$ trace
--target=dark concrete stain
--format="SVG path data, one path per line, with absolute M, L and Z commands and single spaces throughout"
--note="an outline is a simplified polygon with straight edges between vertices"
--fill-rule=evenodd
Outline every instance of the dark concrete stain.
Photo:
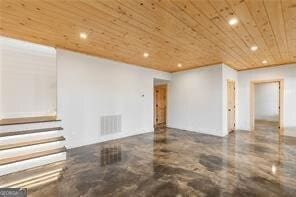
M 216 156 L 212 155 L 209 155 L 201 154 L 199 158 L 199 163 L 206 167 L 208 171 L 218 171 L 222 170 L 222 169 L 226 164 L 221 157 Z
M 221 192 L 221 191 L 217 185 L 207 177 L 201 176 L 199 176 L 199 177 L 190 181 L 189 181 L 187 185 L 205 194 L 207 195 L 205 196 L 220 196 Z

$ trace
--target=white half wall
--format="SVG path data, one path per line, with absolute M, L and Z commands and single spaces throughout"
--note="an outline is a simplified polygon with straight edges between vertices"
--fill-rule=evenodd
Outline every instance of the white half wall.
M 191 70 L 174 73 L 168 87 L 168 117 L 167 124 L 169 127 L 192 131 L 219 136 L 224 136 L 222 125 L 222 64 L 199 68 Z
M 274 121 L 275 122 L 279 120 L 279 82 L 275 82 L 271 83 L 266 83 L 256 84 L 255 87 L 255 119 L 258 120 Z
M 170 73 L 167 73 L 135 66 L 95 57 L 58 49 L 57 52 L 58 78 L 58 114 L 62 121 L 64 129 L 64 134 L 68 148 L 76 147 L 122 137 L 144 133 L 153 131 L 153 78 L 170 80 Z M 110 115 L 122 115 L 122 132 L 106 136 L 100 136 L 100 117 Z
M 56 51 L 54 48 L 22 41 L 8 38 L 0 36 L 1 45 L 0 46 L 0 67 L 1 75 L 0 80 L 1 100 L 0 110 L 1 108 L 1 118 L 12 118 L 36 116 L 51 115 L 55 115 L 56 109 Z
M 258 69 L 238 72 L 239 90 L 238 88 L 239 93 L 238 106 L 238 128 L 244 130 L 250 130 L 250 84 L 252 80 L 261 80 L 280 79 L 284 79 L 284 101 L 283 112 L 284 110 L 283 118 L 283 122 L 285 131 L 284 134 L 287 135 L 296 135 L 296 92 L 296 64 L 291 64 L 287 65 L 279 66 L 275 67 Z

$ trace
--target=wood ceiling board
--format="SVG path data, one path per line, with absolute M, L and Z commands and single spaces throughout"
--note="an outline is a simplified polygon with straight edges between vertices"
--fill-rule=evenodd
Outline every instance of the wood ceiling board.
M 261 33 L 265 41 L 267 46 L 270 50 L 273 57 L 276 61 L 277 62 L 279 62 L 286 61 L 282 59 L 281 54 L 279 50 L 279 46 L 277 46 L 281 43 L 277 43 L 274 34 L 273 30 L 270 24 L 269 17 L 266 11 L 263 0 L 246 0 L 246 4 L 257 25 L 257 27 Z
M 254 59 L 254 54 L 251 53 L 249 49 L 246 49 L 246 47 L 242 47 L 240 46 L 245 44 L 240 42 L 238 44 L 236 40 L 232 38 L 233 34 L 230 34 L 234 31 L 232 29 L 225 20 L 220 20 L 220 23 L 223 23 L 224 27 L 222 28 L 218 25 L 214 23 L 214 26 L 213 24 L 212 17 L 208 15 L 206 9 L 210 8 L 210 9 L 215 11 L 211 6 L 209 3 L 205 2 L 198 7 L 196 4 L 197 3 L 196 1 L 192 2 L 192 1 L 186 5 L 185 4 L 186 8 L 187 9 L 192 7 L 187 5 L 194 5 L 192 6 L 196 8 L 191 10 L 190 10 L 188 14 L 193 13 L 193 17 L 196 18 L 196 21 L 200 21 L 206 29 L 210 30 L 215 36 L 220 37 L 220 41 L 221 40 L 228 45 L 233 50 L 241 56 L 244 57 L 246 56 L 249 61 L 251 60 L 256 61 L 255 57 Z M 227 32 L 225 32 L 225 28 L 229 28 L 232 32 L 231 33 Z M 215 12 L 216 14 L 214 18 L 220 19 L 220 16 L 218 16 L 217 12 Z M 189 2 L 189 0 L 186 1 Z
M 285 26 L 285 31 L 287 39 L 288 49 L 289 49 L 290 61 L 295 62 L 296 62 L 296 1 L 294 0 L 283 0 L 281 1 L 282 5 L 282 9 Z
M 265 9 L 269 17 L 269 20 L 271 24 L 277 43 L 280 43 L 279 46 L 280 51 L 281 55 L 284 60 L 285 61 L 289 61 L 290 59 L 288 47 L 286 34 L 285 31 L 286 29 L 283 16 L 281 1 L 272 0 L 274 1 L 269 0 L 265 0 L 264 3 Z
M 255 53 L 250 50 L 250 47 L 254 45 L 258 45 L 248 31 L 243 22 L 242 18 L 238 17 L 238 16 L 227 2 L 223 0 L 218 1 L 212 0 L 210 0 L 211 4 L 214 8 L 219 14 L 219 15 L 223 17 L 225 21 L 227 21 L 235 17 L 237 17 L 239 21 L 238 24 L 234 25 L 232 28 L 240 38 L 242 40 L 243 44 L 240 45 L 240 47 L 246 49 L 244 50 L 249 50 L 249 53 L 253 53 L 252 54 L 256 59 L 256 64 L 250 65 L 248 66 L 251 67 L 256 67 L 256 65 L 261 64 L 262 60 L 260 58 L 260 51 L 256 51 Z
M 253 44 L 249 42 L 249 45 L 246 45 L 246 50 L 248 50 L 255 55 L 256 55 L 259 60 L 259 64 L 263 63 L 262 62 L 262 57 L 272 64 L 272 63 L 276 62 L 273 57 L 262 36 L 261 32 L 258 30 L 257 25 L 250 13 L 248 8 L 244 2 L 240 0 L 232 0 L 228 1 L 228 3 L 231 7 L 234 12 L 234 13 L 240 20 L 244 25 L 244 27 L 252 37 L 253 39 Z M 255 54 L 254 52 L 250 51 L 250 47 L 254 46 L 254 45 L 258 46 L 258 49 Z
M 97 56 L 122 62 L 165 71 L 172 72 L 223 62 L 238 70 L 295 62 L 296 61 L 295 14 L 296 0 L 250 0 L 246 1 L 232 0 L 117 0 L 79 0 L 75 1 L 67 0 L 55 1 L 13 0 L 2 0 L 0 5 L 1 13 L 1 21 L 0 25 L 1 35 L 14 38 Z M 228 19 L 232 16 L 237 16 L 240 22 L 234 27 L 228 26 Z M 82 40 L 78 37 L 80 32 L 86 32 L 88 36 L 87 40 Z M 251 45 L 256 45 L 260 48 L 255 52 L 250 51 Z M 149 58 L 143 58 L 144 51 L 150 54 Z M 267 65 L 262 64 L 263 59 L 269 60 Z M 178 62 L 182 64 L 182 68 L 177 67 Z
M 197 20 L 195 20 L 182 9 L 169 1 L 162 1 L 164 9 L 168 7 L 171 9 L 166 11 L 173 13 L 171 14 L 173 15 L 181 21 L 183 21 L 190 29 L 191 27 L 194 32 L 199 32 L 199 34 L 203 35 L 204 39 L 208 42 L 209 42 L 213 43 L 220 51 L 218 52 L 221 53 L 228 58 L 232 59 L 239 62 L 242 65 L 247 64 L 244 60 L 240 58 L 240 56 L 236 53 L 222 40 L 216 35 L 212 33 Z

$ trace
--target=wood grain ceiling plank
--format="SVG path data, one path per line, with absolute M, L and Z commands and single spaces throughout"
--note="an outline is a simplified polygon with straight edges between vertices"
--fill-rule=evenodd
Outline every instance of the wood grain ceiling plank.
M 287 41 L 289 52 L 290 58 L 290 62 L 296 62 L 296 1 L 294 0 L 282 0 L 281 2 L 282 6 L 282 10 L 284 18 Z
M 259 62 L 259 60 L 254 58 L 254 54 L 250 53 L 250 49 L 244 50 L 240 47 L 228 36 L 207 17 L 202 11 L 188 0 L 181 1 L 177 0 L 171 1 L 176 4 L 182 11 L 186 13 L 190 16 L 197 22 L 199 22 L 202 26 L 202 28 L 207 29 L 212 35 L 213 36 L 218 38 L 222 43 L 223 44 L 227 45 L 233 52 L 241 57 L 245 57 L 247 58 L 243 59 L 249 63 L 247 64 L 254 65 Z M 200 2 L 199 4 L 200 6 L 204 3 Z
M 161 16 L 160 17 L 152 16 L 152 17 L 145 15 L 145 18 L 138 14 L 136 16 L 136 11 L 140 10 L 141 13 L 141 7 L 135 11 L 131 9 L 129 9 L 133 12 L 133 16 L 134 16 L 137 18 L 141 18 L 141 21 L 144 21 L 146 25 L 149 24 L 149 26 L 151 22 L 146 20 L 148 18 L 150 19 L 159 18 L 157 24 L 152 24 L 150 28 L 154 29 L 158 27 L 154 25 L 159 25 L 159 20 L 165 17 Z M 171 42 L 178 42 L 178 38 L 182 36 L 172 36 L 174 37 L 170 38 L 170 34 L 168 37 L 168 32 L 173 32 L 175 31 L 171 31 L 161 32 L 161 30 L 160 28 L 158 34 L 164 34 L 165 38 L 163 39 L 171 39 Z M 190 45 L 186 45 L 184 43 L 180 43 L 180 47 L 184 45 L 188 48 L 192 49 L 191 55 L 193 53 L 195 54 L 194 58 L 195 57 L 197 61 L 194 61 L 193 64 L 196 64 L 196 62 L 201 63 L 202 60 L 199 57 L 197 60 L 196 56 L 200 53 L 195 49 L 197 48 L 188 47 Z M 211 56 L 207 54 L 207 56 L 214 57 L 215 59 L 213 60 L 212 58 L 212 62 L 217 62 L 218 60 L 219 59 L 212 55 L 213 54 L 212 52 Z M 130 15 L 126 9 L 125 11 L 123 7 L 121 7 L 121 10 L 128 13 L 125 15 L 129 16 Z M 130 1 L 123 1 L 126 3 L 123 5 L 122 3 L 122 6 L 125 6 L 128 8 L 130 7 L 128 6 L 125 5 Z M 168 25 L 168 23 L 165 23 L 164 25 L 165 27 L 164 29 L 168 30 L 167 26 L 165 26 L 166 25 Z M 176 26 L 177 25 L 173 24 L 173 28 L 176 28 Z M 131 7 L 134 7 L 138 5 L 132 5 Z M 110 3 L 107 4 L 110 5 Z M 183 35 L 182 37 L 184 37 Z M 194 44 L 193 42 L 192 44 Z M 195 65 L 194 67 L 196 67 Z
M 235 47 L 240 48 L 235 50 L 235 52 L 238 52 L 240 56 L 245 56 L 249 59 L 249 66 L 252 66 L 257 64 L 259 60 L 256 54 L 255 56 L 250 50 L 249 47 L 245 45 L 245 44 L 237 35 L 229 25 L 227 21 L 223 20 L 222 18 L 211 5 L 208 1 L 201 1 L 198 5 L 195 1 L 191 1 L 191 2 L 196 8 L 200 10 L 200 12 L 210 20 L 214 26 L 215 27 L 219 30 L 221 35 L 224 37 L 225 41 L 231 43 L 235 43 Z M 251 63 L 256 60 L 256 63 Z
M 136 0 L 65 0 L 53 1 L 41 0 L 37 1 L 27 0 L 2 0 L 0 6 L 0 34 L 5 36 L 75 51 L 136 65 L 171 72 L 223 62 L 239 70 L 274 65 L 282 63 L 296 62 L 295 0 L 285 0 L 281 2 L 274 0 L 248 0 L 247 2 L 238 0 Z M 227 20 L 234 15 L 239 18 L 240 23 L 233 28 L 228 25 Z M 254 54 L 248 48 L 255 43 L 260 48 Z M 78 37 L 80 32 L 86 32 L 88 36 L 87 40 L 82 40 Z M 269 64 L 264 66 L 260 61 L 263 56 L 268 60 Z M 143 58 L 143 52 L 149 52 L 150 58 Z M 258 5 L 264 5 L 259 10 L 260 14 L 256 14 Z M 176 63 L 183 63 L 183 68 L 177 68 Z
M 85 50 L 83 49 L 88 49 L 88 54 L 94 55 L 95 54 L 97 55 L 101 53 L 103 54 L 102 56 L 109 59 L 114 59 L 114 55 L 117 58 L 121 58 L 123 62 L 127 63 L 131 63 L 130 60 L 130 58 L 125 58 L 126 52 L 122 53 L 111 53 L 112 57 L 105 53 L 107 52 L 104 50 L 109 50 L 107 51 L 113 50 L 114 52 L 114 48 L 110 48 L 106 47 L 104 49 L 98 48 L 94 50 L 89 49 L 89 45 L 81 45 L 83 46 L 77 45 L 79 43 L 72 43 L 71 41 L 64 45 L 59 48 L 69 49 L 73 50 L 73 47 L 75 50 L 73 51 L 82 52 Z M 13 30 L 9 35 L 10 37 L 17 38 L 19 37 L 20 33 L 22 33 L 22 38 L 25 40 L 33 40 L 33 42 L 34 42 L 40 38 L 37 37 L 32 35 L 34 31 L 30 27 L 27 29 L 22 26 L 22 27 L 16 29 L 22 29 L 15 35 L 12 33 L 17 31 Z M 14 29 L 18 26 L 18 23 L 10 25 L 12 26 L 10 27 Z M 138 57 L 137 54 L 129 54 L 131 58 L 132 57 Z M 49 34 L 47 37 L 47 39 L 52 39 Z M 48 40 L 46 40 L 45 44 L 48 45 Z M 27 32 L 28 29 L 30 32 L 25 34 L 24 32 Z M 161 64 L 154 67 L 157 68 L 157 66 L 163 65 L 163 62 L 162 64 L 160 63 Z M 43 43 L 38 41 L 35 43 L 39 43 L 41 44 Z M 147 59 L 148 64 L 150 60 L 151 59 Z M 147 67 L 144 63 L 142 66 Z M 104 44 L 101 41 L 100 45 Z M 44 41 L 43 37 L 41 40 Z M 56 38 L 52 38 L 55 40 L 56 40 Z M 93 44 L 91 45 L 94 47 L 95 47 Z
M 99 43 L 102 44 L 102 41 Z M 65 32 L 69 32 L 69 31 L 65 31 Z M 63 20 L 63 19 L 60 19 L 60 20 Z M 131 56 L 131 57 L 134 57 L 134 56 Z M 31 9 L 30 11 L 32 11 Z M 79 38 L 78 41 L 79 41 Z M 60 29 L 60 30 L 62 30 Z M 76 37 L 76 35 L 75 36 Z M 94 43 L 92 42 L 92 43 Z M 39 17 L 40 17 L 40 16 Z M 44 19 L 43 19 L 44 20 Z M 70 25 L 71 26 L 71 25 Z M 71 31 L 70 32 L 71 32 Z M 78 36 L 77 36 L 78 37 Z M 106 47 L 105 47 L 106 48 Z M 114 51 L 114 50 L 113 51 Z M 141 54 L 142 55 L 142 54 Z
M 225 20 L 226 21 L 228 21 L 234 17 L 237 17 L 229 4 L 224 0 L 218 0 L 220 1 L 214 0 L 209 0 L 209 1 L 214 8 Z M 234 30 L 237 34 L 245 44 L 244 46 L 240 46 L 243 47 L 247 47 L 249 48 L 254 45 L 257 44 L 253 38 L 249 33 L 243 23 L 240 22 L 231 28 Z M 261 61 L 260 63 L 255 66 L 253 65 L 248 67 L 255 67 L 260 65 L 262 66 L 263 65 Z
M 173 49 L 177 51 L 180 51 L 183 57 L 184 56 L 186 58 L 185 61 L 186 63 L 186 59 L 190 59 L 190 57 L 186 57 L 186 51 L 191 50 L 193 50 L 192 49 L 188 47 L 189 49 L 185 50 L 184 49 L 181 44 L 177 46 L 174 46 Z M 111 13 L 117 17 L 121 19 L 124 19 L 130 23 L 131 23 L 137 27 L 137 29 L 142 28 L 136 25 L 140 25 L 136 23 L 135 25 L 134 21 L 135 20 L 130 19 L 130 20 L 125 19 L 126 15 L 122 16 L 118 15 L 117 16 L 115 15 L 119 13 L 116 13 L 112 12 L 112 10 L 110 10 L 109 13 Z M 110 7 L 108 8 L 101 8 L 99 5 L 95 4 L 91 4 L 91 5 L 98 9 L 97 11 L 101 12 L 101 9 L 106 10 L 110 9 Z M 162 42 L 168 40 L 167 35 L 166 37 L 160 38 L 159 42 Z M 201 60 L 202 59 L 204 59 L 201 57 L 205 56 L 205 57 L 210 55 L 205 55 L 197 53 L 196 56 L 199 56 Z M 170 47 L 166 46 L 169 44 L 167 43 L 162 43 L 162 46 L 166 48 L 167 51 Z M 152 32 L 150 36 L 153 38 L 155 37 L 154 34 L 156 34 Z M 172 43 L 176 42 L 176 40 L 171 40 L 170 43 Z M 110 6 L 112 6 L 112 3 L 107 4 Z M 178 57 L 177 58 L 176 56 L 171 58 L 175 59 L 173 58 L 177 59 Z M 147 27 L 142 27 L 145 28 L 147 29 Z M 195 47 L 194 50 L 197 50 Z M 153 29 L 155 28 L 151 28 L 149 29 Z M 173 64 L 176 65 L 177 63 Z M 118 20 L 119 22 L 121 21 L 119 20 Z M 159 33 L 158 34 L 159 36 Z M 162 39 L 164 40 L 161 40 Z M 184 63 L 184 60 L 183 61 Z
M 257 65 L 262 65 L 262 59 L 265 59 L 271 64 L 277 63 L 276 62 L 271 53 L 265 42 L 265 41 L 261 33 L 257 27 L 256 23 L 253 19 L 252 15 L 250 13 L 248 8 L 244 2 L 245 1 L 237 0 L 227 0 L 228 3 L 231 7 L 235 14 L 243 24 L 245 28 L 252 37 L 254 41 L 254 45 L 258 46 L 258 50 L 252 53 L 256 54 L 260 61 Z M 251 46 L 248 46 L 249 52 Z
M 195 66 L 189 66 L 192 67 L 197 67 L 197 64 L 198 65 L 202 65 L 202 62 L 211 62 L 211 64 L 213 64 L 217 62 L 221 62 L 221 59 L 216 56 L 213 55 L 214 51 L 212 49 L 212 53 L 208 54 L 206 53 L 204 56 L 203 52 L 205 51 L 204 49 L 201 53 L 200 49 L 195 46 L 193 42 L 188 45 L 188 43 L 180 42 L 178 40 L 179 37 L 181 38 L 185 36 L 180 36 L 173 35 L 169 32 L 176 32 L 173 30 L 174 31 L 169 31 L 167 30 L 169 28 L 165 27 L 165 28 L 162 29 L 165 29 L 168 31 L 163 32 L 162 32 L 160 28 L 158 32 L 156 32 L 160 35 L 163 35 L 162 39 L 166 39 L 167 41 L 174 42 L 178 43 L 178 46 L 185 46 L 191 50 L 191 54 L 194 53 L 194 55 L 193 59 L 189 58 L 193 61 L 193 65 L 196 64 L 196 65 Z M 143 16 L 136 12 L 140 10 L 141 14 L 142 13 L 140 9 L 136 9 L 134 10 L 130 7 L 135 7 L 135 5 L 129 6 L 127 6 L 127 1 L 123 1 L 125 2 L 121 5 L 120 10 L 126 13 L 125 15 L 128 16 L 132 15 L 137 19 L 144 23 L 148 27 L 144 27 L 142 28 L 147 28 L 156 29 L 160 25 L 159 22 L 163 17 L 155 17 L 157 16 L 152 17 L 146 16 L 148 15 Z M 208 60 L 204 61 L 199 56 L 203 56 Z M 147 20 L 148 18 L 154 20 L 152 19 L 157 18 L 155 21 L 151 21 Z M 168 22 L 166 22 L 161 26 L 166 26 Z M 173 25 L 174 29 L 176 26 L 174 23 Z M 108 3 L 109 6 L 112 6 L 112 4 Z M 191 44 L 194 46 L 190 47 Z M 127 9 L 123 8 L 128 8 L 128 11 Z M 156 20 L 156 24 L 154 24 L 155 22 Z M 187 70 L 187 66 L 186 64 L 186 68 Z M 197 62 L 200 64 L 195 63 Z
M 182 43 L 185 44 L 189 42 L 185 39 L 184 40 L 184 36 L 187 36 L 186 32 L 184 32 L 184 25 L 181 27 L 177 26 L 180 24 L 176 24 L 176 20 L 169 20 L 166 18 L 171 17 L 171 16 L 167 14 L 165 15 L 161 12 L 162 15 L 157 15 L 157 13 L 153 13 L 152 17 L 148 14 L 144 16 L 147 18 L 158 18 L 158 21 L 162 19 L 169 21 L 171 21 L 170 22 L 163 24 L 163 28 L 159 30 L 161 31 L 163 29 L 165 30 L 164 34 L 167 34 L 167 32 L 171 32 L 175 33 L 176 31 L 180 32 L 179 36 L 178 34 L 174 37 L 175 41 L 177 39 L 179 39 L 185 42 Z M 150 8 L 143 7 L 137 7 L 137 10 L 142 13 L 146 10 Z M 213 54 L 213 53 L 218 52 L 214 47 L 212 47 L 210 52 Z M 134 1 L 128 1 L 136 4 L 131 5 L 131 7 L 135 7 L 139 5 Z M 191 44 L 193 45 L 196 40 L 190 38 L 192 41 L 192 43 L 189 43 L 189 47 L 190 45 Z M 198 35 L 196 35 L 196 39 L 202 39 L 202 37 Z M 178 20 L 177 23 L 180 23 Z M 146 4 L 142 5 L 145 6 L 145 5 Z M 186 29 L 188 29 L 187 27 Z M 186 46 L 188 46 L 187 44 Z M 142 9 L 144 10 L 141 10 Z M 171 22 L 172 21 L 174 22 Z
M 200 35 L 196 34 L 192 35 L 192 31 L 189 27 L 190 31 L 188 33 L 188 27 L 183 24 L 180 20 L 176 20 L 176 18 L 171 16 L 171 14 L 159 10 L 159 7 L 152 1 L 145 2 L 143 3 L 140 1 L 123 1 L 127 4 L 137 10 L 141 13 L 145 13 L 143 15 L 147 18 L 151 19 L 152 18 L 156 18 L 159 20 L 164 19 L 162 20 L 170 21 L 165 23 L 162 27 L 162 28 L 159 28 L 160 32 L 163 28 L 166 32 L 173 32 L 173 33 L 177 30 L 182 30 L 180 36 L 175 36 L 175 39 L 182 39 L 182 41 L 188 42 L 188 38 L 190 40 L 193 44 L 197 42 L 197 40 L 202 44 L 207 43 L 205 44 L 209 45 L 209 42 L 204 38 Z M 212 45 L 207 47 L 203 47 L 204 50 L 210 50 L 210 52 L 213 56 L 218 55 L 218 57 L 221 57 L 221 52 L 217 50 L 215 46 L 211 42 L 210 44 Z
M 126 13 L 128 13 L 122 16 L 120 15 L 116 17 L 119 17 L 125 20 L 139 28 L 143 29 L 143 30 L 151 33 L 151 36 L 157 35 L 161 35 L 161 39 L 171 42 L 178 43 L 179 48 L 182 49 L 183 47 L 188 48 L 191 50 L 195 50 L 199 54 L 204 54 L 208 56 L 210 56 L 209 54 L 205 53 L 205 50 L 202 50 L 198 47 L 193 44 L 195 43 L 191 43 L 188 45 L 184 45 L 189 43 L 187 42 L 181 42 L 184 40 L 179 40 L 180 36 L 181 38 L 183 33 L 178 28 L 177 31 L 168 31 L 163 32 L 162 30 L 167 28 L 168 24 L 168 23 L 161 24 L 160 19 L 156 19 L 157 17 L 145 17 L 137 13 L 137 12 L 133 10 L 132 9 L 134 18 L 129 18 L 130 15 L 129 10 L 125 9 L 130 1 L 125 1 L 125 2 L 120 8 L 120 10 Z M 112 8 L 118 6 L 118 4 L 114 4 L 112 1 L 107 4 L 105 9 Z M 141 22 L 137 22 L 135 18 L 141 18 Z M 166 26 L 166 28 L 160 29 L 159 26 L 162 26 Z M 110 14 L 112 12 L 112 14 L 117 14 L 110 10 Z M 174 23 L 173 26 L 176 30 L 176 27 Z M 151 19 L 147 21 L 147 18 Z M 174 33 L 170 35 L 170 32 Z M 155 19 L 156 20 L 154 22 L 153 19 Z M 93 5 L 96 6 L 98 5 Z M 153 30 L 152 32 L 150 31 Z
M 239 62 L 241 66 L 246 66 L 248 65 L 246 61 L 245 61 L 233 51 L 222 42 L 215 36 L 211 34 L 208 30 L 203 27 L 180 9 L 180 8 L 175 5 L 170 1 L 162 1 L 157 3 L 165 10 L 168 12 L 173 16 L 184 23 L 191 32 L 192 35 L 198 34 L 202 36 L 205 40 L 205 45 L 208 44 L 213 44 L 219 49 L 221 54 L 223 54 L 222 58 L 226 58 L 233 59 L 238 62 Z
M 281 1 L 277 0 L 265 0 L 264 2 L 264 6 L 269 19 L 269 23 L 270 23 L 273 30 L 274 34 L 275 37 L 280 50 L 281 56 L 284 62 L 286 62 L 290 61 L 289 51 L 288 49 L 287 38 L 285 32 L 286 27 L 285 26 L 283 17 Z
M 267 45 L 271 52 L 271 53 L 276 61 L 277 62 L 283 62 L 284 60 L 282 59 L 280 51 L 271 26 L 270 23 L 269 19 L 264 7 L 263 0 L 255 0 L 257 1 L 251 0 L 247 0 L 244 2 L 248 8 L 248 9 L 257 25 L 257 27 L 261 33 Z
M 191 0 L 191 3 L 197 7 L 200 7 L 205 15 L 218 27 L 222 30 L 230 37 L 240 46 L 248 46 L 244 42 L 235 31 L 233 31 L 232 27 L 227 23 L 223 16 L 220 15 L 213 7 L 208 0 L 202 0 L 194 1 L 196 0 Z M 228 60 L 224 60 L 225 63 L 230 64 L 226 61 Z M 247 65 L 250 66 L 251 64 Z M 230 38 L 229 41 L 231 41 Z
M 226 40 L 230 43 L 234 43 L 236 47 L 235 50 L 240 55 L 243 57 L 248 57 L 252 59 L 258 64 L 261 61 L 256 54 L 250 51 L 250 47 L 245 44 L 237 35 L 229 25 L 227 21 L 223 20 L 223 17 L 221 17 L 211 5 L 208 1 L 203 1 L 196 3 L 196 1 L 193 1 L 192 4 L 199 10 L 201 14 L 197 14 L 202 16 L 202 15 L 206 16 L 209 21 L 208 23 L 212 22 L 217 29 L 224 38 Z M 210 12 L 215 12 L 217 13 L 214 13 L 214 17 L 212 17 L 207 14 L 207 10 L 213 10 L 208 13 L 213 14 L 213 13 Z M 252 65 L 256 65 L 251 63 L 253 62 L 251 61 L 248 62 Z M 207 28 L 210 29 L 214 29 L 211 26 Z M 243 51 L 240 54 L 239 51 Z
M 7 18 L 3 21 L 7 24 L 3 24 L 6 31 L 17 32 L 22 35 L 25 36 L 29 37 L 31 41 L 36 42 L 34 39 L 39 37 L 38 36 L 35 35 L 40 35 L 42 34 L 39 34 L 38 27 L 40 28 L 42 26 L 39 24 L 34 24 L 34 20 L 32 19 L 31 18 L 30 24 L 21 25 L 17 17 L 10 16 L 9 19 L 12 21 L 7 21 Z M 59 38 L 55 36 L 56 34 L 52 32 L 48 31 L 47 32 L 45 27 L 43 30 L 42 38 L 40 36 L 38 40 L 42 39 L 45 43 L 46 42 L 50 44 L 46 44 L 54 47 L 58 47 L 61 45 L 68 47 L 72 46 L 73 49 L 73 47 L 81 50 L 81 46 L 85 46 L 89 47 L 90 44 L 86 41 L 87 42 L 80 42 L 80 40 L 74 41 L 76 40 L 70 40 L 65 43 L 63 38 Z M 103 47 L 103 50 L 97 49 L 98 53 L 100 51 L 103 53 L 107 52 L 105 50 L 113 50 L 116 55 L 116 49 L 119 50 L 119 48 L 114 45 L 108 45 L 105 41 L 101 41 L 99 46 Z M 134 51 L 130 51 L 134 53 L 125 52 L 121 54 L 126 54 L 135 56 L 135 55 Z M 93 41 L 90 45 L 94 48 L 95 44 Z
M 189 60 L 193 57 L 186 57 L 186 51 L 181 48 L 176 46 L 173 49 L 181 52 L 183 58 L 179 58 L 175 56 L 176 57 L 172 57 L 172 59 L 176 59 L 172 65 L 175 67 L 177 63 L 181 61 L 182 59 L 182 65 L 183 63 L 184 67 L 190 67 L 200 65 L 202 65 L 203 59 L 207 57 L 208 55 L 207 56 L 200 54 L 197 53 L 196 56 L 199 57 L 200 64 L 195 64 L 197 63 L 193 62 L 187 64 L 187 61 L 191 61 Z M 214 58 L 213 62 L 217 62 L 216 58 L 214 57 L 212 58 Z M 95 7 L 100 11 L 99 9 L 103 9 L 100 7 Z M 164 47 L 167 48 L 167 44 L 163 44 Z M 126 16 L 119 16 L 117 17 L 123 18 Z M 127 20 L 131 23 L 134 21 L 132 20 Z M 164 40 L 168 38 L 166 37 L 162 38 L 164 39 Z M 110 5 L 113 5 L 109 3 L 108 5 L 112 6 Z M 171 42 L 175 42 L 175 39 L 174 41 L 172 40 Z M 96 4 L 92 6 L 97 6 Z M 187 53 L 187 54 L 191 54 L 192 52 L 191 53 Z M 113 13 L 111 9 L 110 12 L 112 12 Z M 183 45 L 178 45 L 181 46 Z M 106 7 L 105 9 L 107 9 Z M 152 34 L 151 36 L 153 36 Z
M 165 46 L 165 51 L 168 51 L 170 49 L 174 49 L 172 50 L 179 49 L 176 51 L 181 51 L 179 48 L 180 47 L 174 46 L 173 48 L 171 47 L 168 48 Z M 95 14 L 100 12 L 101 13 L 103 12 L 100 10 L 96 10 L 96 13 L 91 14 L 95 16 L 97 16 Z M 161 46 L 154 47 L 157 48 L 159 51 L 159 47 L 160 48 L 165 45 L 159 45 Z M 183 52 L 182 50 L 182 54 L 189 54 L 187 53 L 183 53 L 186 52 L 185 49 Z M 175 55 L 174 57 L 170 57 L 173 58 L 177 58 L 179 57 Z M 139 32 L 138 35 L 140 34 L 144 34 L 141 32 Z M 176 62 L 175 64 L 172 66 L 175 66 Z M 103 18 L 102 16 L 99 17 Z M 200 57 L 201 59 L 203 58 L 201 57 Z M 81 10 L 81 5 L 80 8 Z M 107 17 L 103 17 L 105 18 Z M 171 52 L 170 54 L 172 54 Z
M 69 34 L 78 41 L 80 40 L 78 35 L 80 31 L 84 30 L 89 33 L 92 34 L 93 32 L 93 30 L 89 30 L 89 26 L 93 26 L 95 24 L 85 24 L 87 25 L 82 24 L 78 26 L 77 25 L 77 29 L 75 29 L 75 22 L 71 21 L 67 21 L 67 26 L 70 28 L 72 28 L 72 30 L 67 29 L 62 31 L 61 30 L 60 28 L 56 28 L 56 32 L 54 33 L 62 34 L 59 32 L 69 32 L 73 34 Z M 106 31 L 107 32 L 100 31 L 98 35 L 96 35 L 96 38 L 99 37 L 101 42 L 101 40 L 106 40 L 115 42 L 115 44 L 119 44 L 118 37 L 122 40 L 121 34 L 113 35 L 114 32 Z M 72 18 L 70 16 L 66 15 L 66 17 L 62 18 L 57 18 L 57 20 L 61 20 L 64 21 L 68 18 Z M 48 17 L 58 16 L 62 15 L 59 13 L 55 13 L 55 15 L 49 15 Z M 42 18 L 42 21 L 48 21 L 48 18 Z M 102 26 L 101 26 L 97 28 L 94 30 L 96 31 L 100 30 Z M 42 17 L 42 15 L 38 15 L 38 17 Z M 34 11 L 34 9 L 29 11 L 30 12 Z M 125 42 L 123 41 L 121 41 L 121 44 Z M 56 23 L 52 24 L 54 25 L 58 24 Z M 143 44 L 145 47 L 145 43 L 141 43 Z M 60 27 L 62 28 L 64 25 Z M 125 49 L 128 50 L 129 48 Z

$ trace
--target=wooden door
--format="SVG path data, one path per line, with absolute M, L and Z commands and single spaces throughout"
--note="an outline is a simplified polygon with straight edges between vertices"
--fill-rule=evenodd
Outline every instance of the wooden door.
M 160 86 L 155 86 L 154 90 L 155 104 L 154 108 L 155 110 L 155 126 L 161 125 L 165 125 L 166 121 L 166 100 L 167 86 L 165 85 L 158 85 Z
M 227 83 L 227 97 L 228 103 L 227 101 L 228 116 L 227 114 L 228 122 L 228 132 L 234 131 L 235 129 L 235 82 L 229 80 Z

